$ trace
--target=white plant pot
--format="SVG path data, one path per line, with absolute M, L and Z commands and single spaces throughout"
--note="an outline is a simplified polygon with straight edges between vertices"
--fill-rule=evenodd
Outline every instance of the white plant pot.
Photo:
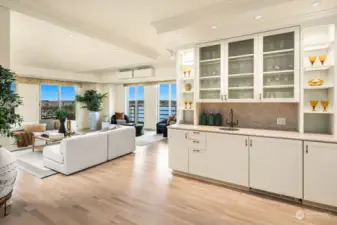
M 99 117 L 99 112 L 95 112 L 89 111 L 89 121 L 90 129 L 93 130 L 97 130 L 97 128 Z
M 0 198 L 7 196 L 13 189 L 17 175 L 17 168 L 16 159 L 14 155 L 12 153 L 5 149 L 0 147 Z

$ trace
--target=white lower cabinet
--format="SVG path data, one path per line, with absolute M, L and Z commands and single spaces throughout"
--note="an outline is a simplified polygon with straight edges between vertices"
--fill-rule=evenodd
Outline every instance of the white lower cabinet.
M 239 185 L 248 187 L 248 161 L 249 159 L 247 142 L 248 144 L 248 137 L 246 136 L 233 135 L 212 133 L 207 133 L 207 158 L 208 162 L 207 169 L 208 177 L 218 180 Z
M 189 173 L 195 175 L 205 177 L 209 177 L 208 171 L 208 167 L 209 163 L 207 153 L 208 155 L 208 151 L 207 150 L 191 148 L 189 150 Z
M 333 144 L 313 142 L 304 142 L 304 200 L 332 206 L 337 207 L 337 144 Z
M 169 157 L 169 168 L 179 171 L 184 172 L 188 172 L 188 152 L 189 140 L 187 139 L 188 133 L 188 131 L 172 129 L 168 129 L 168 135 Z
M 250 180 L 250 187 L 253 188 L 269 192 L 297 198 L 303 198 L 303 150 L 302 141 L 268 138 L 250 137 Z

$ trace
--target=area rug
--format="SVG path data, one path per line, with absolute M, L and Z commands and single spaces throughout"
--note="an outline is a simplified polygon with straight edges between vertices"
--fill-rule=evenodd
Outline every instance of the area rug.
M 136 145 L 139 146 L 145 146 L 159 141 L 165 139 L 163 136 L 163 134 L 156 134 L 156 132 L 154 131 L 146 131 L 143 136 L 136 137 Z
M 52 170 L 43 166 L 43 152 L 39 151 L 32 152 L 32 148 L 27 150 L 19 151 L 14 152 L 14 154 L 17 158 L 17 162 L 18 168 L 35 176 L 41 179 L 57 174 L 58 172 Z

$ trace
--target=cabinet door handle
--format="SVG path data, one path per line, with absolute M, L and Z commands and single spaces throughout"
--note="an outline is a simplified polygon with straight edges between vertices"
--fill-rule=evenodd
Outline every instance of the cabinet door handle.
M 262 94 L 260 92 L 260 96 L 259 94 L 260 97 L 260 101 L 262 98 Z
M 248 142 L 246 138 L 245 141 L 245 146 L 248 146 Z
M 185 133 L 185 139 L 187 139 L 187 133 Z
M 223 100 L 223 95 L 220 95 L 220 99 Z
M 308 145 L 306 145 L 306 152 L 308 155 Z
M 252 140 L 250 140 L 250 145 L 252 148 Z
M 192 132 L 195 134 L 199 134 L 201 132 Z
M 227 95 L 225 94 L 224 96 L 224 100 L 227 100 Z
M 199 152 L 199 150 L 195 149 L 194 148 L 193 152 Z
M 199 143 L 199 141 L 194 140 L 193 143 Z

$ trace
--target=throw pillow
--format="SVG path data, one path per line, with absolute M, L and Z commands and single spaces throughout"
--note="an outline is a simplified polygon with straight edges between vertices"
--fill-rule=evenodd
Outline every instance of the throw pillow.
M 24 125 L 24 131 L 29 132 L 45 132 L 46 130 L 46 124 L 37 124 L 35 125 Z
M 171 124 L 171 122 L 175 120 L 175 115 L 171 115 L 171 117 L 170 115 L 167 121 L 167 125 Z
M 117 111 L 115 114 L 116 120 L 124 120 L 124 112 L 118 113 Z

